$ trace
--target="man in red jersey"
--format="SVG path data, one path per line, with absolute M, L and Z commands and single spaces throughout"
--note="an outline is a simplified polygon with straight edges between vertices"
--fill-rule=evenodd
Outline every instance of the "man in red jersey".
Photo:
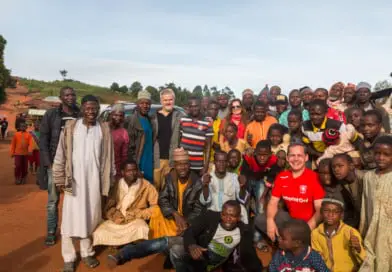
M 267 211 L 266 215 L 258 215 L 255 222 L 257 228 L 269 237 L 274 242 L 279 235 L 278 230 L 284 223 L 292 218 L 297 219 L 301 219 L 307 222 L 312 230 L 316 227 L 320 219 L 320 207 L 325 193 L 319 181 L 318 174 L 305 167 L 305 163 L 308 159 L 306 152 L 305 146 L 301 144 L 296 143 L 289 146 L 287 158 L 291 168 L 290 170 L 282 172 L 276 177 L 272 191 L 272 195 L 267 207 Z M 282 199 L 287 208 L 288 212 L 278 208 L 279 200 Z

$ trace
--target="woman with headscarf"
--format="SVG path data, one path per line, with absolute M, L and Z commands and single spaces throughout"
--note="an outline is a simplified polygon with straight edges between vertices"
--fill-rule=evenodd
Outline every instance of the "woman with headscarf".
M 244 139 L 246 126 L 248 121 L 247 114 L 242 105 L 242 103 L 240 99 L 234 99 L 230 102 L 229 107 L 229 114 L 225 117 L 227 118 L 223 119 L 221 123 L 220 134 L 223 135 L 226 130 L 229 123 L 233 123 L 238 127 L 237 136 L 240 139 Z

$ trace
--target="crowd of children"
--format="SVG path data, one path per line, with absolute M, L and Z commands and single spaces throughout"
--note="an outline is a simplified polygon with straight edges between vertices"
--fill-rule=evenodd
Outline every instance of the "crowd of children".
M 268 271 L 392 271 L 391 233 L 392 207 L 392 142 L 388 113 L 370 99 L 371 86 L 363 81 L 356 85 L 338 82 L 328 90 L 319 88 L 314 91 L 308 87 L 292 90 L 287 98 L 277 85 L 256 95 L 249 89 L 244 90 L 242 99 L 229 100 L 224 94 L 201 101 L 198 97 L 190 97 L 186 114 L 174 108 L 175 94 L 168 88 L 161 92 L 162 109 L 150 115 L 151 95 L 146 91 L 139 92 L 136 111 L 129 119 L 124 119 L 124 109 L 120 104 L 114 107 L 109 121 L 114 147 L 113 164 L 117 170 L 102 216 L 104 220 L 88 237 L 81 237 L 87 244 L 117 246 L 118 252 L 108 257 L 112 267 L 153 253 L 166 252 L 177 271 L 213 271 L 221 267 L 226 271 L 260 271 L 263 264 L 255 256 L 255 248 L 274 252 Z M 26 132 L 26 123 L 21 123 L 11 143 L 11 154 L 15 159 L 15 172 L 16 184 L 24 184 L 30 160 L 30 171 L 35 172 L 39 164 L 39 150 L 53 150 L 52 161 L 42 168 L 61 181 L 64 169 L 55 158 L 60 150 L 64 156 L 75 156 L 63 146 L 57 147 L 58 140 L 63 141 L 66 120 L 59 117 L 64 123 L 48 146 L 48 137 L 54 137 L 47 117 L 40 129 L 37 123 L 31 132 Z M 75 95 L 72 88 L 62 88 L 60 98 L 65 106 L 70 108 Z M 90 252 L 82 258 L 89 267 L 96 267 L 99 263 Z M 64 272 L 76 271 L 75 258 L 65 259 Z M 82 105 L 79 119 L 93 124 L 90 118 L 95 118 Z M 50 231 L 51 245 L 55 243 L 56 228 Z M 84 101 L 97 103 L 90 96 Z M 71 187 L 80 182 L 75 177 Z M 114 137 L 121 130 L 122 137 Z M 55 113 L 63 114 L 61 108 Z M 63 249 L 70 246 L 62 244 Z M 69 220 L 63 215 L 63 221 Z

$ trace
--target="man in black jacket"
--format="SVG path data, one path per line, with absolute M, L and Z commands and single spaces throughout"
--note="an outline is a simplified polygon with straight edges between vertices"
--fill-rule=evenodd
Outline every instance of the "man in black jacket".
M 230 268 L 225 267 L 224 271 L 232 270 L 249 271 L 262 271 L 262 264 L 258 258 L 252 242 L 252 231 L 245 225 L 241 221 L 241 209 L 239 203 L 235 200 L 229 200 L 224 205 L 221 213 L 209 211 L 199 217 L 194 224 L 187 229 L 184 234 L 184 245 L 174 245 L 170 251 L 170 256 L 177 272 L 195 271 L 212 271 L 219 267 L 224 267 L 224 265 L 234 253 L 237 248 L 239 252 L 239 260 L 235 259 L 234 263 L 231 263 Z
M 44 243 L 48 246 L 54 245 L 56 242 L 56 233 L 58 221 L 58 211 L 59 193 L 52 181 L 52 166 L 60 136 L 61 131 L 67 120 L 76 119 L 79 113 L 79 110 L 76 106 L 76 95 L 74 89 L 70 87 L 63 87 L 60 91 L 60 99 L 62 103 L 58 108 L 49 109 L 42 118 L 40 129 L 40 158 L 41 162 L 39 183 L 41 189 L 48 189 L 47 220 L 47 237 Z

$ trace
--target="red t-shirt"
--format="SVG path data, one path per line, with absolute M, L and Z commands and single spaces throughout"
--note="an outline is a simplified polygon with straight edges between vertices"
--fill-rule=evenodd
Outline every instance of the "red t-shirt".
M 272 196 L 278 197 L 283 199 L 289 211 L 290 216 L 296 219 L 301 219 L 307 221 L 312 218 L 315 212 L 313 201 L 321 199 L 324 197 L 325 193 L 319 181 L 318 175 L 313 171 L 306 168 L 300 177 L 293 178 L 291 171 L 283 171 L 276 177 L 272 191 Z

